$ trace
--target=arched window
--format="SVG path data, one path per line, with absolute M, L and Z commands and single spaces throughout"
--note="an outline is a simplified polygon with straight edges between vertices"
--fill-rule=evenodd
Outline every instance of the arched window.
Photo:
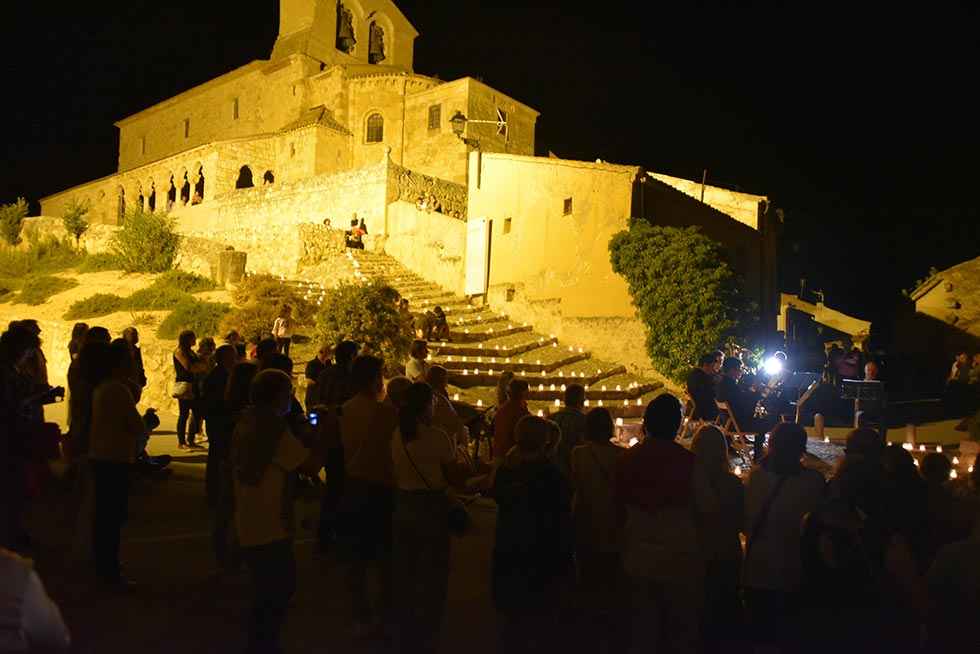
M 379 143 L 383 142 L 384 134 L 384 119 L 380 113 L 375 113 L 368 117 L 366 125 L 366 143 Z
M 185 172 L 182 185 L 180 189 L 180 198 L 181 204 L 186 205 L 190 201 L 191 195 L 191 186 L 188 178 L 188 174 Z
M 354 19 L 352 12 L 346 8 L 340 0 L 337 1 L 337 19 L 336 42 L 336 48 L 342 52 L 349 54 L 353 54 L 355 48 L 356 42 L 353 23 Z
M 156 195 L 155 186 L 151 185 L 150 189 L 150 193 L 147 199 L 147 207 L 150 212 L 154 212 L 156 208 Z
M 239 176 L 234 187 L 237 189 L 249 188 L 254 186 L 252 171 L 247 165 L 240 167 Z
M 196 182 L 194 186 L 194 194 L 191 200 L 192 205 L 200 204 L 204 200 L 205 184 L 205 178 L 203 172 L 203 168 L 199 168 L 198 170 Z
M 177 191 L 174 178 L 172 175 L 170 179 L 169 187 L 166 198 L 166 208 L 167 212 L 171 211 L 176 203 Z
M 263 182 L 266 184 L 273 184 L 275 180 L 274 175 L 271 170 L 267 170 L 263 176 Z

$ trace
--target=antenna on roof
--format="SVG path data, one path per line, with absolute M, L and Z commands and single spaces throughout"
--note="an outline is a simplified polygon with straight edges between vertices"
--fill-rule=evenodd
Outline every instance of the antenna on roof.
M 700 200 L 703 204 L 704 200 L 705 189 L 706 181 L 707 171 L 706 167 L 703 171 Z

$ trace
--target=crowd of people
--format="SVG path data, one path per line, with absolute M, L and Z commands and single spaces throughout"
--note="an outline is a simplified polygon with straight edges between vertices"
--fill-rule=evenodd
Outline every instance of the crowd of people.
M 849 433 L 845 455 L 829 480 L 803 464 L 808 439 L 802 427 L 787 421 L 759 427 L 758 461 L 744 477 L 734 474 L 724 431 L 706 421 L 684 445 L 677 438 L 685 411 L 673 394 L 658 395 L 644 410 L 641 441 L 629 449 L 616 444 L 614 418 L 605 407 L 586 411 L 584 387 L 568 385 L 563 409 L 546 418 L 530 414 L 526 380 L 502 377 L 496 405 L 483 416 L 449 400 L 447 369 L 428 362 L 426 342 L 417 342 L 402 376 L 349 340 L 321 348 L 303 371 L 309 382 L 303 404 L 296 398 L 292 361 L 273 337 L 262 341 L 247 356 L 236 333 L 218 347 L 185 331 L 173 353 L 179 446 L 196 449 L 206 433 L 208 452 L 204 493 L 211 508 L 213 555 L 224 574 L 247 570 L 253 590 L 250 613 L 244 623 L 249 652 L 275 652 L 297 587 L 294 500 L 299 485 L 322 483 L 317 549 L 341 562 L 356 634 L 405 652 L 437 652 L 447 604 L 454 538 L 473 537 L 467 499 L 480 492 L 497 505 L 488 594 L 496 611 L 500 651 L 529 652 L 568 643 L 578 651 L 686 652 L 731 650 L 822 651 L 832 647 L 948 651 L 971 637 L 980 594 L 980 471 L 951 486 L 949 461 L 941 454 L 928 455 L 918 466 L 910 453 L 865 427 Z M 69 378 L 70 425 L 63 447 L 75 476 L 79 522 L 87 522 L 93 572 L 109 589 L 130 589 L 119 556 L 134 467 L 139 466 L 156 417 L 136 410 L 145 381 L 135 330 L 113 340 L 106 328 L 79 326 L 72 339 Z M 12 323 L 0 339 L 4 440 L 2 547 L 29 555 L 32 545 L 24 527 L 32 470 L 53 455 L 42 407 L 60 394 L 48 385 L 37 325 Z M 60 616 L 29 567 L 7 552 L 0 556 L 4 593 L 19 618 L 0 622 L 0 636 L 15 623 L 24 639 L 64 649 L 70 640 Z M 732 409 L 740 403 L 739 374 L 724 359 L 705 356 L 689 384 L 696 414 L 706 419 L 717 405 L 701 384 L 722 372 L 737 388 L 716 388 Z M 468 457 L 473 430 L 491 434 L 490 465 L 481 467 Z

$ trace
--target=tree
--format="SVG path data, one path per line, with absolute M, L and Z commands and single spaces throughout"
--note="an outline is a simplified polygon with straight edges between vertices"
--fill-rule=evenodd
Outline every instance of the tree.
M 738 332 L 744 309 L 737 278 L 725 260 L 722 246 L 701 233 L 698 227 L 679 228 L 655 226 L 643 220 L 633 219 L 628 230 L 614 234 L 609 244 L 612 268 L 625 278 L 640 318 L 647 328 L 646 347 L 652 363 L 659 371 L 681 383 L 701 354 L 714 349 Z
M 89 207 L 87 203 L 72 199 L 66 207 L 62 216 L 62 220 L 66 231 L 75 238 L 76 247 L 79 246 L 81 236 L 88 230 L 90 223 L 85 218 L 89 211 Z
M 7 243 L 11 245 L 17 245 L 20 241 L 20 233 L 23 220 L 28 215 L 28 205 L 26 200 L 22 197 L 17 199 L 14 203 L 4 205 L 0 205 L 0 234 Z
M 175 230 L 174 221 L 165 214 L 146 212 L 139 207 L 125 215 L 123 222 L 110 241 L 109 249 L 126 272 L 162 273 L 172 269 L 180 246 L 180 236 Z
M 368 283 L 342 283 L 338 288 L 327 291 L 322 307 L 317 317 L 317 334 L 323 343 L 336 344 L 345 339 L 352 340 L 362 345 L 365 351 L 383 358 L 389 371 L 394 371 L 406 359 L 414 336 L 407 331 L 395 305 L 395 300 L 398 296 L 396 291 L 382 282 L 372 281 Z

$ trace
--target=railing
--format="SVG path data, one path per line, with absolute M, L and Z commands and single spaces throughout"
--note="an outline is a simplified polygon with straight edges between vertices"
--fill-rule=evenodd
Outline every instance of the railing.
M 393 182 L 392 195 L 388 201 L 400 200 L 414 204 L 420 211 L 437 212 L 463 221 L 467 221 L 467 190 L 465 186 L 412 171 L 392 163 Z

